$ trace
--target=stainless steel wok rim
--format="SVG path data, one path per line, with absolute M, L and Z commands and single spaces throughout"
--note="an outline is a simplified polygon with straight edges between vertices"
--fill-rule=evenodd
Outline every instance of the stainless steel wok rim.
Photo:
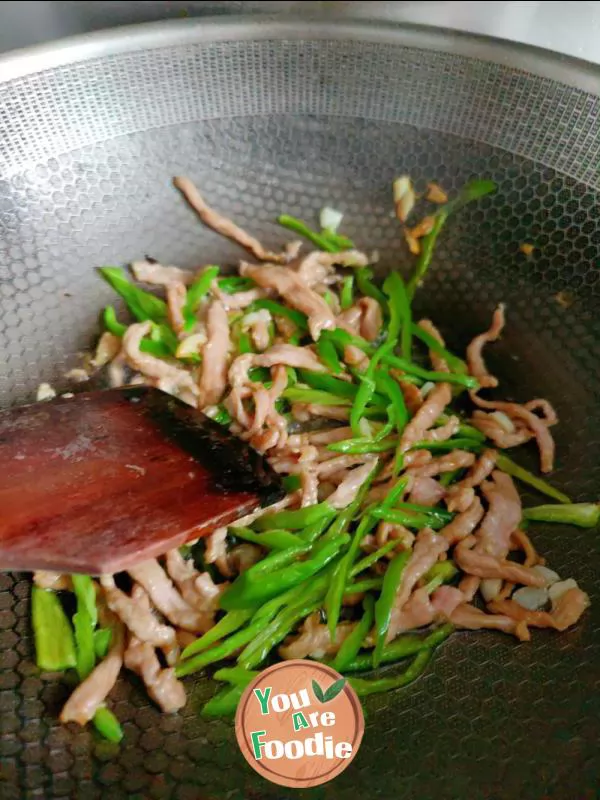
M 447 53 L 479 61 L 499 64 L 507 68 L 555 81 L 600 97 L 600 66 L 578 59 L 535 47 L 478 35 L 413 24 L 358 20 L 340 21 L 321 16 L 302 17 L 291 15 L 284 18 L 271 15 L 241 15 L 228 17 L 210 17 L 199 19 L 171 20 L 126 26 L 60 40 L 54 43 L 18 50 L 0 57 L 0 85 L 38 73 L 104 57 L 178 46 L 233 41 L 300 40 L 357 41 Z

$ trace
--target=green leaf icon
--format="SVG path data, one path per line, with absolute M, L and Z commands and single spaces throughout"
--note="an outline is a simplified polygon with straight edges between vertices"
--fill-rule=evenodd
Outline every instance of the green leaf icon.
M 326 703 L 332 700 L 339 695 L 339 694 L 343 689 L 346 683 L 346 678 L 340 678 L 333 683 L 324 693 L 324 699 L 325 700 L 321 701 Z
M 314 678 L 312 681 L 312 686 L 313 692 L 318 701 L 322 703 L 326 702 L 325 700 L 325 696 L 320 686 Z

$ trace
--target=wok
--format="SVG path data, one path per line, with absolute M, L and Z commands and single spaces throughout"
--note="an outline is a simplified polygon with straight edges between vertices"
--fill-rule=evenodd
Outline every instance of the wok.
M 150 255 L 171 264 L 234 263 L 241 256 L 236 246 L 203 228 L 170 185 L 172 175 L 189 174 L 210 201 L 276 249 L 287 236 L 273 221 L 283 211 L 310 220 L 325 203 L 343 211 L 345 230 L 360 246 L 381 252 L 380 270 L 408 270 L 409 261 L 391 210 L 390 185 L 399 173 L 438 182 L 450 193 L 472 176 L 489 176 L 499 183 L 498 194 L 460 212 L 441 235 L 435 262 L 417 301 L 419 311 L 435 318 L 451 347 L 459 349 L 487 325 L 496 302 L 507 302 L 508 331 L 488 359 L 508 398 L 547 397 L 558 409 L 556 485 L 578 500 L 597 498 L 600 473 L 600 313 L 600 174 L 599 69 L 528 48 L 439 31 L 379 24 L 224 19 L 152 25 L 99 34 L 4 58 L 0 64 L 0 398 L 2 406 L 31 400 L 38 382 L 47 381 L 66 391 L 65 372 L 97 336 L 99 309 L 113 299 L 92 268 Z M 213 691 L 208 680 L 189 681 L 189 705 L 180 716 L 163 716 L 151 706 L 140 684 L 122 680 L 111 697 L 126 734 L 120 747 L 98 740 L 92 731 L 59 727 L 56 714 L 70 689 L 58 680 L 38 673 L 33 660 L 27 576 L 0 574 L 0 797 L 5 798 L 129 797 L 148 798 L 439 798 L 592 798 L 598 792 L 600 715 L 600 549 L 596 533 L 557 526 L 537 529 L 536 542 L 555 570 L 575 578 L 591 596 L 592 608 L 577 627 L 561 635 L 539 630 L 530 644 L 519 645 L 500 634 L 457 635 L 445 646 L 426 675 L 410 688 L 368 700 L 365 740 L 353 764 L 330 785 L 301 793 L 268 784 L 244 763 L 228 721 L 204 722 L 196 711 Z M 518 248 L 524 241 L 537 247 L 529 259 Z M 536 455 L 525 447 L 524 464 L 534 467 Z

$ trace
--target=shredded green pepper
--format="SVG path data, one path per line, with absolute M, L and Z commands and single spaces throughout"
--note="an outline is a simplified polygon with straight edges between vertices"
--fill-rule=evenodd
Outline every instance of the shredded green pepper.
M 192 285 L 188 289 L 186 295 L 186 300 L 183 311 L 184 321 L 185 319 L 184 329 L 186 332 L 191 330 L 196 322 L 196 312 L 201 301 L 206 295 L 210 289 L 212 283 L 217 277 L 219 273 L 219 267 L 212 265 L 206 267 Z
M 570 504 L 571 501 L 569 497 L 555 488 L 546 481 L 517 464 L 504 453 L 498 453 L 496 461 L 498 468 L 520 481 L 529 485 L 536 489 L 540 492 L 564 504 Z
M 596 503 L 573 503 L 571 504 L 543 505 L 523 510 L 523 517 L 528 520 L 533 521 L 568 524 L 586 528 L 591 528 L 597 526 L 600 521 L 600 505 Z
M 406 671 L 395 677 L 385 677 L 371 680 L 367 679 L 352 677 L 348 678 L 348 682 L 354 689 L 359 697 L 367 696 L 371 694 L 389 691 L 407 685 L 415 680 L 424 670 L 431 659 L 432 649 L 428 648 L 420 651 Z
M 36 663 L 40 669 L 51 672 L 62 671 L 76 666 L 77 660 L 73 632 L 59 599 L 54 592 L 45 590 L 33 585 L 31 597 L 32 601 L 32 623 L 35 641 L 36 655 Z
M 339 672 L 344 672 L 348 665 L 352 663 L 359 651 L 372 626 L 374 617 L 374 599 L 372 595 L 366 595 L 363 601 L 363 614 L 360 620 L 349 635 L 342 643 L 331 666 Z
M 404 551 L 395 556 L 390 562 L 384 574 L 383 584 L 380 595 L 375 605 L 375 628 L 376 642 L 373 654 L 373 667 L 379 666 L 386 637 L 390 624 L 392 611 L 404 570 L 411 556 L 410 551 Z
M 97 731 L 107 740 L 114 743 L 119 743 L 123 737 L 123 731 L 115 715 L 107 707 L 101 707 L 96 712 L 92 721 Z
M 98 270 L 101 275 L 123 299 L 133 316 L 140 321 L 150 320 L 157 323 L 165 322 L 167 318 L 167 307 L 164 301 L 152 294 L 141 289 L 130 282 L 123 269 L 116 267 L 103 267 Z
M 346 310 L 352 306 L 354 301 L 353 293 L 354 289 L 354 275 L 348 275 L 343 280 L 340 295 L 340 304 L 342 311 Z

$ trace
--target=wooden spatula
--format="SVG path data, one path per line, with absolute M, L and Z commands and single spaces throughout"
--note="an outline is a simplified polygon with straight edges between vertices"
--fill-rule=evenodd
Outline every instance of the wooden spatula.
M 0 570 L 28 570 L 43 569 L 94 574 L 113 573 L 202 536 L 258 507 L 278 500 L 284 493 L 279 479 L 258 453 L 196 410 L 158 390 L 144 387 L 128 387 L 121 389 L 91 392 L 0 412 Z

